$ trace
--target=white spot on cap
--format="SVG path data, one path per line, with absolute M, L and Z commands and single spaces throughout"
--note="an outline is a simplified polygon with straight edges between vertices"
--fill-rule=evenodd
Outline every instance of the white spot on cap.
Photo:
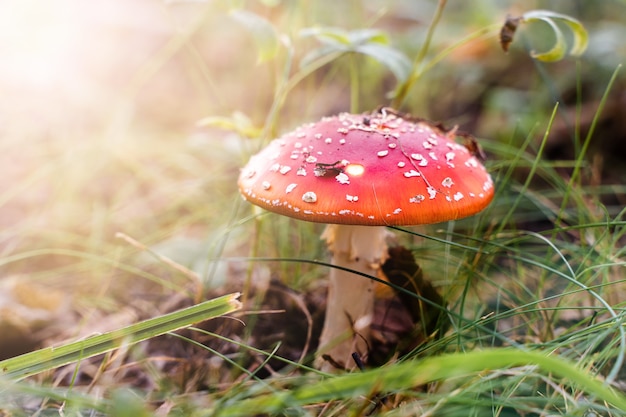
M 338 174 L 335 178 L 340 184 L 348 184 L 350 183 L 350 179 L 349 176 L 342 172 L 343 173 Z
M 321 139 L 322 135 L 321 133 L 317 133 L 314 135 L 315 139 Z
M 305 159 L 306 162 L 311 163 L 315 163 L 317 160 L 317 158 L 311 155 L 309 156 Z
M 269 169 L 269 171 L 274 172 L 278 172 L 281 166 L 277 163 L 274 163 Z
M 389 143 L 388 146 L 390 149 L 395 149 L 397 146 L 397 144 L 393 142 L 391 143 Z
M 429 142 L 428 141 L 424 141 L 423 144 L 424 149 L 432 149 L 433 145 Z
M 406 163 L 402 161 L 398 162 L 397 166 L 400 168 L 401 168 L 405 167 Z
M 465 162 L 465 166 L 472 168 L 476 168 L 478 167 L 478 163 L 475 157 L 471 157 Z
M 415 170 L 411 170 L 409 171 L 404 173 L 404 176 L 408 178 L 413 177 L 418 177 L 422 175 L 417 171 Z
M 460 201 L 463 197 L 464 199 L 464 195 L 460 192 L 457 192 L 453 197 L 455 201 Z
M 284 165 L 280 167 L 279 172 L 284 175 L 285 174 L 287 174 L 292 168 L 290 166 Z
M 387 155 L 388 155 L 389 151 L 388 150 L 385 150 L 377 152 L 377 154 L 379 157 L 383 157 Z
M 354 202 L 358 201 L 358 196 L 354 196 L 350 195 L 347 194 L 346 196 L 346 200 L 350 202 Z
M 332 142 L 332 138 L 329 137 L 325 139 L 325 143 L 327 144 L 331 144 Z
M 453 152 L 449 152 L 445 154 L 446 160 L 446 161 L 450 162 L 454 159 L 456 154 Z
M 342 139 L 339 140 L 339 143 L 343 145 L 344 144 L 346 143 L 346 140 L 342 138 Z
M 396 208 L 393 212 L 393 214 L 397 215 L 398 213 L 399 215 L 401 211 L 402 213 L 402 209 L 400 208 Z
M 428 165 L 428 160 L 425 159 L 422 154 L 416 153 L 414 153 L 410 155 L 412 159 L 419 161 L 418 165 L 422 167 L 424 167 Z
M 297 185 L 296 183 L 293 183 L 289 184 L 286 188 L 286 193 L 289 193 L 295 189 Z
M 446 177 L 442 182 L 442 185 L 445 187 L 450 188 L 454 183 L 452 179 L 450 177 Z
M 429 152 L 429 157 L 430 155 L 431 159 L 435 160 L 439 160 L 438 159 L 436 155 L 435 152 Z
M 409 202 L 414 203 L 420 203 L 425 200 L 425 196 L 421 194 L 419 194 L 415 196 L 410 198 L 409 201 Z
M 272 187 L 271 186 L 270 182 L 266 181 L 263 181 L 262 184 L 263 189 L 266 190 L 268 190 Z
M 430 185 L 427 189 L 428 194 L 430 199 L 434 199 L 436 196 L 437 192 L 435 188 L 431 186 Z
M 307 174 L 307 172 L 305 168 L 301 166 L 302 167 L 299 167 L 296 173 L 299 176 L 306 176 Z
M 302 197 L 302 199 L 304 202 L 311 203 L 315 203 L 317 200 L 317 196 L 314 192 L 310 191 L 309 192 L 305 192 Z

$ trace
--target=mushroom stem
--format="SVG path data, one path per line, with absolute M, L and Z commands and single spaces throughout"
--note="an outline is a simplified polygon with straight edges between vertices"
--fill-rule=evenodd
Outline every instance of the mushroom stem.
M 354 273 L 338 268 L 331 268 L 330 272 L 325 321 L 320 340 L 318 355 L 328 355 L 333 361 L 324 360 L 321 356 L 317 358 L 317 367 L 325 371 L 331 371 L 338 365 L 345 368 L 352 367 L 351 355 L 354 351 L 366 360 L 369 349 L 370 335 L 370 325 L 373 317 L 375 281 Z M 380 266 L 387 256 L 386 237 L 388 233 L 385 227 L 358 226 L 333 224 L 327 226 L 322 236 L 332 254 L 332 264 L 347 269 L 361 272 L 372 276 L 376 276 Z

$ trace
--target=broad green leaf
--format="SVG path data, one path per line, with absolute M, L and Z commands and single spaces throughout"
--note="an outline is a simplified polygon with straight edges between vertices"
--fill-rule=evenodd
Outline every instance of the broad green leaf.
M 553 48 L 547 52 L 541 53 L 532 52 L 533 57 L 540 60 L 552 62 L 562 59 L 567 53 L 567 49 L 565 39 L 562 32 L 555 21 L 563 23 L 569 27 L 572 32 L 573 38 L 573 43 L 569 50 L 569 54 L 573 56 L 579 56 L 583 54 L 587 47 L 588 43 L 588 34 L 582 23 L 576 19 L 566 15 L 546 10 L 534 10 L 526 13 L 522 16 L 524 22 L 542 21 L 550 25 L 556 36 L 556 42 Z
M 389 46 L 389 40 L 386 34 L 380 30 L 370 29 L 361 29 L 348 32 L 344 30 L 335 28 L 309 28 L 301 31 L 301 36 L 312 36 L 322 43 L 320 47 L 313 50 L 306 55 L 300 63 L 300 67 L 304 68 L 312 62 L 323 57 L 333 53 L 344 53 L 351 52 L 363 54 L 372 57 L 387 67 L 400 82 L 404 80 L 408 77 L 411 66 L 411 62 L 402 52 Z
M 342 50 L 354 50 L 357 46 L 370 43 L 384 44 L 388 44 L 389 40 L 386 34 L 380 30 L 372 29 L 361 29 L 352 31 L 348 31 L 338 28 L 305 28 L 300 33 L 300 37 L 314 37 L 323 44 L 333 45 Z
M 279 44 L 278 35 L 273 25 L 266 19 L 254 13 L 240 9 L 230 11 L 230 16 L 249 30 L 258 49 L 258 61 L 263 62 L 273 58 L 278 53 Z
M 356 47 L 356 51 L 365 55 L 367 55 L 375 59 L 387 67 L 394 75 L 400 83 L 407 79 L 411 70 L 411 62 L 402 52 L 389 46 L 381 44 L 370 43 Z
M 389 44 L 389 38 L 383 31 L 375 29 L 361 29 L 359 30 L 355 30 L 348 33 L 348 37 L 350 41 L 351 45 L 372 44 L 382 44 L 386 45 Z
M 2 361 L 0 361 L 0 376 L 15 380 L 22 379 L 29 376 L 108 352 L 123 346 L 128 346 L 150 338 L 183 328 L 202 321 L 220 316 L 238 310 L 242 304 L 237 300 L 239 294 L 235 293 L 214 299 L 180 310 L 109 332 L 93 336 L 58 347 L 51 347 L 35 351 Z
M 314 27 L 310 28 L 306 28 L 300 31 L 300 37 L 314 37 L 323 44 L 329 45 L 333 45 L 343 50 L 350 45 L 350 40 L 347 31 L 337 28 L 319 28 Z
M 323 45 L 314 49 L 306 54 L 301 60 L 299 66 L 302 69 L 307 67 L 317 60 L 334 53 L 343 53 L 348 52 L 344 50 L 340 50 L 335 46 L 327 45 Z

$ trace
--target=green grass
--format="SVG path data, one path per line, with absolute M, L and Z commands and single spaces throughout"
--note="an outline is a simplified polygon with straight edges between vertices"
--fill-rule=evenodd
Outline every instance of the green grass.
M 587 55 L 548 64 L 531 59 L 529 50 L 548 51 L 559 37 L 532 22 L 521 25 L 507 56 L 499 48 L 497 33 L 509 9 L 496 2 L 484 2 L 474 14 L 454 2 L 316 2 L 296 4 L 266 2 L 241 4 L 193 2 L 135 6 L 116 5 L 110 22 L 93 21 L 92 45 L 76 43 L 86 69 L 46 85 L 24 82 L 25 91 L 8 90 L 7 118 L 0 142 L 6 172 L 0 190 L 0 282 L 21 282 L 30 294 L 61 295 L 38 322 L 29 315 L 42 313 L 7 285 L 0 323 L 17 323 L 18 341 L 32 336 L 43 349 L 0 362 L 0 412 L 12 415 L 217 415 L 317 415 L 600 416 L 626 416 L 623 364 L 626 351 L 624 324 L 626 209 L 626 171 L 605 152 L 608 120 L 617 117 L 612 104 L 624 81 L 620 66 L 606 67 L 596 30 L 608 21 L 624 29 L 615 18 L 624 7 L 620 2 L 575 6 L 534 1 L 533 9 L 548 8 L 577 18 L 590 33 Z M 496 183 L 496 197 L 488 209 L 475 217 L 445 224 L 392 229 L 446 300 L 447 332 L 383 366 L 349 374 L 327 375 L 310 368 L 311 350 L 301 360 L 281 355 L 293 343 L 287 334 L 261 339 L 255 327 L 286 325 L 279 312 L 293 305 L 261 302 L 277 288 L 290 296 L 296 313 L 312 307 L 329 267 L 319 235 L 323 226 L 266 214 L 241 201 L 235 185 L 240 166 L 268 141 L 298 125 L 338 111 L 363 111 L 392 104 L 417 115 L 472 129 L 488 155 L 486 163 Z M 245 308 L 231 317 L 196 323 L 231 310 L 203 300 L 241 291 Z M 65 43 L 32 25 L 33 51 Z M 569 48 L 572 21 L 556 22 Z M 0 76 L 0 87 L 15 83 L 7 74 Z M 57 27 L 40 21 L 42 29 Z

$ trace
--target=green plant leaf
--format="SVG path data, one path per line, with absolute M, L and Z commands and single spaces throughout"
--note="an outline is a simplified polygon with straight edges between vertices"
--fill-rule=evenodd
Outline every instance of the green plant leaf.
M 571 29 L 573 36 L 573 43 L 569 50 L 569 55 L 576 56 L 582 55 L 586 49 L 588 44 L 588 33 L 580 21 L 567 15 L 562 14 L 546 10 L 534 10 L 526 13 L 522 16 L 523 22 L 542 21 L 548 24 L 552 29 L 556 38 L 555 45 L 548 51 L 540 53 L 533 51 L 530 54 L 535 58 L 542 61 L 551 62 L 557 61 L 563 59 L 568 53 L 565 38 L 561 30 L 556 23 L 556 21 L 563 23 Z
M 388 36 L 382 31 L 374 29 L 360 29 L 352 31 L 347 31 L 339 28 L 325 27 L 323 28 L 314 27 L 303 29 L 300 33 L 300 37 L 314 37 L 323 44 L 333 45 L 342 50 L 353 50 L 356 46 L 368 43 L 372 43 L 389 44 Z
M 209 300 L 199 304 L 109 332 L 90 337 L 58 347 L 51 347 L 35 351 L 2 361 L 0 361 L 0 376 L 15 380 L 22 379 L 29 376 L 108 352 L 123 346 L 128 346 L 150 338 L 183 328 L 202 321 L 220 316 L 237 310 L 242 306 L 238 300 L 239 293 L 232 294 Z
M 258 49 L 258 62 L 264 62 L 275 57 L 278 51 L 279 44 L 278 35 L 273 25 L 266 19 L 254 13 L 240 9 L 230 11 L 230 16 L 249 30 Z
M 411 67 L 411 62 L 403 53 L 389 45 L 389 40 L 386 34 L 380 30 L 370 29 L 363 29 L 348 31 L 336 28 L 308 28 L 300 32 L 302 37 L 314 36 L 322 45 L 308 53 L 301 62 L 299 67 L 303 68 L 316 60 L 333 53 L 345 53 L 352 52 L 369 56 L 384 65 L 392 72 L 400 83 L 408 77 Z
M 372 44 L 372 43 L 379 44 L 389 44 L 389 39 L 386 33 L 380 30 L 374 29 L 361 29 L 348 32 L 348 38 L 351 45 Z
M 323 44 L 333 46 L 342 50 L 347 50 L 342 47 L 348 47 L 351 43 L 346 31 L 338 28 L 322 28 L 312 27 L 310 28 L 306 28 L 300 31 L 300 37 L 314 37 Z
M 380 44 L 371 43 L 356 47 L 356 51 L 362 54 L 372 57 L 387 67 L 394 75 L 398 82 L 402 82 L 408 78 L 411 70 L 411 62 L 402 52 L 389 46 Z
M 339 50 L 337 47 L 329 45 L 323 45 L 307 53 L 301 60 L 299 66 L 301 70 L 308 67 L 318 60 L 322 58 L 326 57 L 332 54 L 343 53 L 347 51 L 343 50 Z

